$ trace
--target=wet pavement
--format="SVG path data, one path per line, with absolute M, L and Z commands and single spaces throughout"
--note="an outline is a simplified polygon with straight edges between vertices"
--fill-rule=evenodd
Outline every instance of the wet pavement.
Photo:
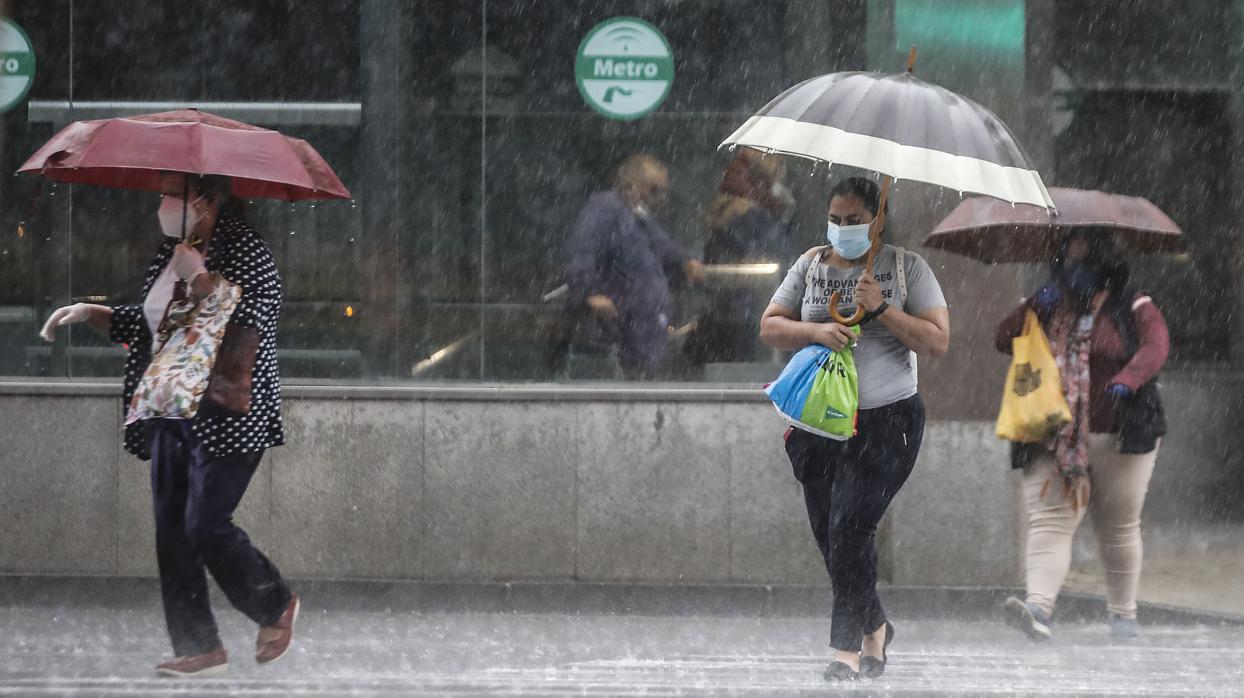
M 54 599 L 67 588 L 25 600 L 13 589 L 0 597 L 0 695 L 163 696 L 389 696 L 402 695 L 467 696 L 521 695 L 540 696 L 805 696 L 848 692 L 869 695 L 1187 695 L 1244 695 L 1244 626 L 1170 623 L 1144 626 L 1141 638 L 1130 642 L 1113 642 L 1104 623 L 1074 622 L 1059 625 L 1054 642 L 1037 646 L 985 614 L 965 619 L 894 616 L 897 633 L 888 670 L 883 678 L 853 686 L 827 685 L 820 676 L 828 660 L 826 620 L 805 617 L 698 615 L 693 611 L 675 615 L 491 611 L 406 608 L 344 602 L 332 594 L 307 593 L 294 650 L 277 664 L 258 668 L 250 656 L 255 630 L 245 619 L 218 602 L 222 636 L 231 656 L 230 674 L 222 679 L 184 681 L 155 678 L 152 669 L 168 652 L 158 601 L 145 579 L 134 594 L 107 595 L 98 604 L 80 590 L 63 604 Z

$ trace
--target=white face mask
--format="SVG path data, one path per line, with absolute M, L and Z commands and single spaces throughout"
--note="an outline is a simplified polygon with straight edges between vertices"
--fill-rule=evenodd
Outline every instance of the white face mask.
M 157 214 L 163 234 L 172 238 L 181 239 L 183 230 L 183 208 L 185 215 L 185 222 L 184 229 L 187 235 L 191 233 L 198 222 L 205 218 L 206 212 L 197 213 L 193 207 L 202 197 L 197 198 L 186 207 L 182 200 L 173 196 L 165 196 L 162 201 Z

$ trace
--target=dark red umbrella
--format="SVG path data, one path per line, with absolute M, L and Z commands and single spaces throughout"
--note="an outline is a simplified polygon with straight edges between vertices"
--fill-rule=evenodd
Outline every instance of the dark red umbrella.
M 966 199 L 939 224 L 923 244 L 927 247 L 956 253 L 987 263 L 1045 262 L 1051 260 L 1059 244 L 1070 231 L 1079 231 L 1112 236 L 1122 254 L 1163 254 L 1183 251 L 1181 229 L 1160 209 L 1146 199 L 1112 194 L 1099 191 L 1050 187 L 1048 191 L 1056 207 L 1056 211 L 1025 205 L 1013 205 L 988 197 L 973 197 Z
M 269 130 L 193 109 L 143 115 L 75 122 L 65 127 L 35 153 L 18 171 L 43 175 L 56 181 L 159 192 L 161 170 L 229 176 L 233 181 L 233 194 L 242 198 L 270 198 L 291 201 L 310 199 L 346 199 L 352 196 L 328 164 L 308 142 Z

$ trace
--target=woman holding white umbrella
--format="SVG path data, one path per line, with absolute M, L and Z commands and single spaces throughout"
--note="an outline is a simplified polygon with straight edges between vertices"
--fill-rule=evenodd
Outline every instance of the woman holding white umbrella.
M 850 178 L 832 188 L 828 201 L 826 247 L 810 251 L 790 271 L 763 317 L 760 338 L 777 349 L 796 350 L 817 343 L 839 352 L 857 341 L 852 326 L 865 324 L 853 353 L 859 375 L 857 434 L 842 442 L 799 430 L 788 431 L 786 448 L 803 489 L 813 531 L 834 587 L 830 645 L 834 654 L 824 678 L 835 681 L 880 677 L 888 664 L 887 647 L 896 634 L 878 598 L 874 537 L 877 524 L 914 467 L 923 433 L 924 408 L 916 386 L 915 355 L 938 356 L 949 349 L 949 312 L 935 276 L 920 256 L 881 244 L 890 187 L 894 178 L 912 179 L 1018 202 L 1050 206 L 1045 187 L 1005 125 L 988 110 L 958 95 L 913 77 L 914 48 L 905 74 L 887 76 L 865 73 L 837 73 L 807 80 L 777 97 L 728 138 L 723 145 L 740 145 L 878 172 L 884 176 L 880 190 L 868 179 Z M 842 299 L 856 306 L 848 317 L 838 310 Z
M 861 672 L 870 677 L 880 676 L 886 666 L 885 648 L 895 635 L 876 594 L 876 554 L 873 538 L 881 517 L 914 468 L 923 435 L 925 411 L 917 386 L 913 353 L 936 357 L 947 352 L 950 336 L 949 312 L 941 288 L 928 264 L 918 255 L 886 245 L 878 255 L 871 271 L 863 270 L 870 246 L 867 229 L 880 215 L 878 187 L 870 179 L 847 178 L 832 189 L 829 197 L 827 247 L 811 250 L 793 265 L 764 314 L 760 338 L 777 349 L 796 350 L 817 343 L 839 352 L 857 339 L 849 327 L 831 318 L 830 293 L 840 291 L 865 311 L 865 323 L 854 352 L 859 378 L 858 434 L 847 441 L 837 441 L 794 428 L 787 433 L 785 447 L 803 491 L 813 532 L 834 586 L 834 609 L 830 643 L 836 653 L 826 678 L 849 679 Z

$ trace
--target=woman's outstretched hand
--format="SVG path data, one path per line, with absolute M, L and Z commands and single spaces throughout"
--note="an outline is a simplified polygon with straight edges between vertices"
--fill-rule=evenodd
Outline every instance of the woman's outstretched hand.
M 42 339 L 48 342 L 54 341 L 56 328 L 60 326 L 90 321 L 93 313 L 99 312 L 111 314 L 111 309 L 105 306 L 82 303 L 77 303 L 62 307 L 53 312 L 39 333 Z

